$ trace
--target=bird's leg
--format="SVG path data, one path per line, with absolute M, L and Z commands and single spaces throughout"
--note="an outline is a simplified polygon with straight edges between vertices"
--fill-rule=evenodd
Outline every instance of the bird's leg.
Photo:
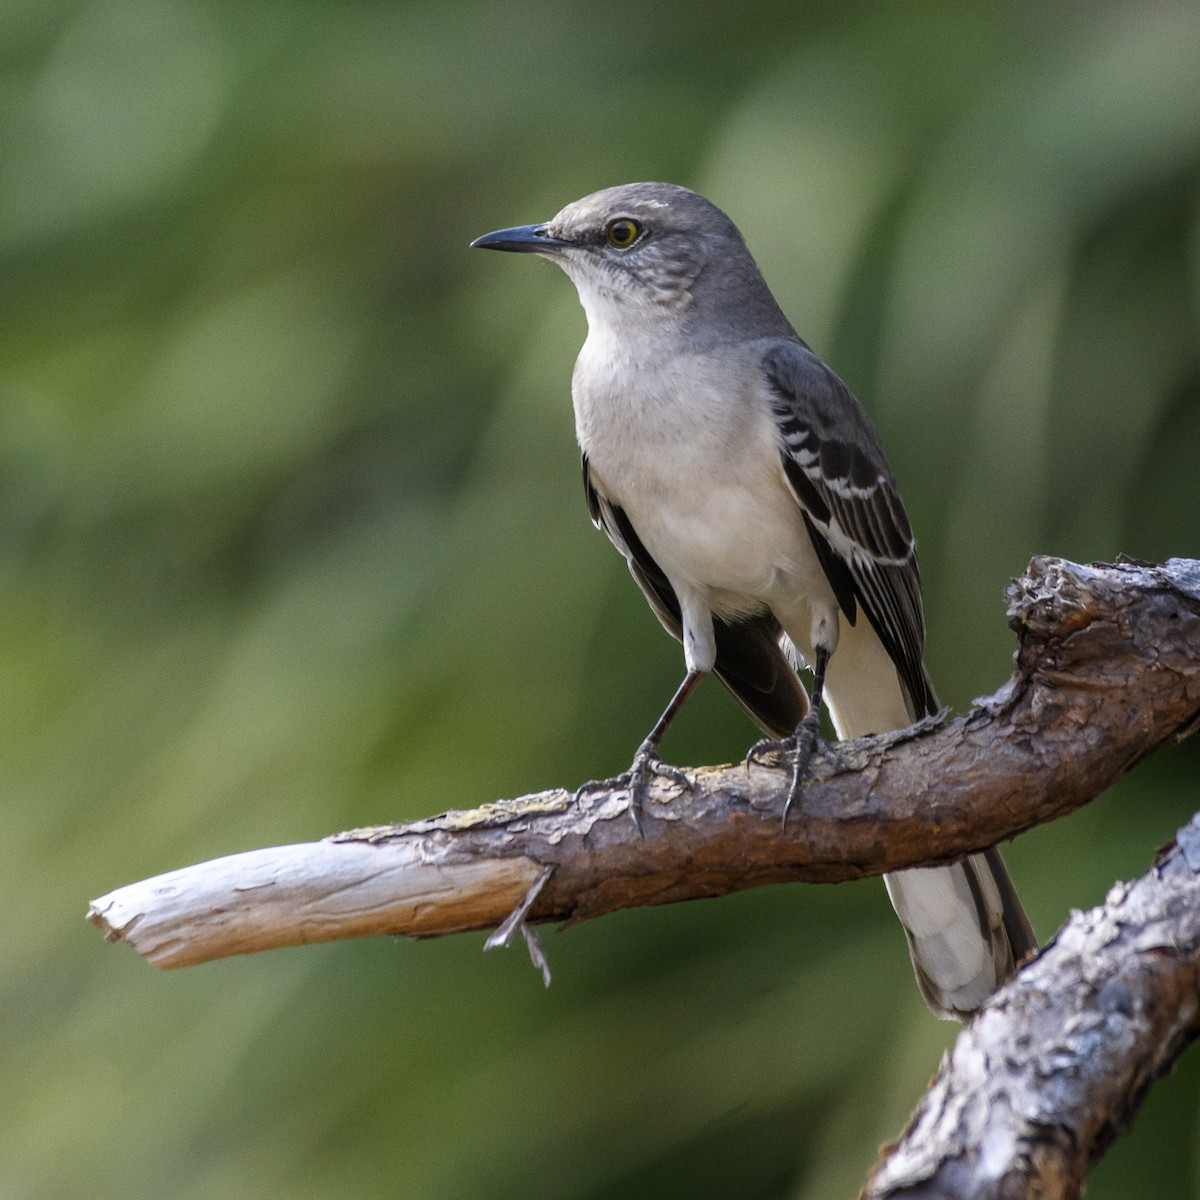
M 641 822 L 641 812 L 648 794 L 650 779 L 655 775 L 669 779 L 688 791 L 692 788 L 691 782 L 683 771 L 663 763 L 658 757 L 658 749 L 665 732 L 689 695 L 703 676 L 703 672 L 690 669 L 653 728 L 639 746 L 629 769 L 607 783 L 619 783 L 628 787 L 630 815 L 639 834 L 644 833 Z M 600 783 L 589 783 L 579 789 L 576 796 L 605 785 Z
M 630 813 L 638 832 L 642 833 L 641 812 L 647 795 L 651 775 L 657 775 L 669 779 L 690 791 L 692 785 L 686 775 L 677 768 L 662 763 L 658 756 L 659 745 L 667 729 L 689 695 L 703 676 L 701 672 L 690 669 L 655 725 L 636 751 L 633 762 L 628 772 L 630 796 Z
M 816 647 L 814 655 L 814 680 L 809 711 L 801 721 L 791 739 L 794 749 L 793 773 L 788 795 L 784 806 L 782 822 L 785 831 L 790 808 L 802 791 L 802 784 L 820 733 L 820 716 L 826 668 L 830 652 L 822 647 Z

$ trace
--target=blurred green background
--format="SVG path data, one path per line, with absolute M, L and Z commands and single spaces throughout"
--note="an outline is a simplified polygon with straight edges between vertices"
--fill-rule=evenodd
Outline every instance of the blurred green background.
M 1086 560 L 1200 554 L 1200 6 L 1188 3 L 666 3 L 648 6 L 522 1 L 7 0 L 0 9 L 0 728 L 2 936 L 0 955 L 0 1197 L 375 1198 L 852 1197 L 882 1141 L 896 1135 L 954 1032 L 923 1009 L 881 884 L 784 888 L 608 918 L 546 939 L 556 981 L 548 993 L 522 953 L 481 956 L 482 934 L 425 944 L 381 939 L 287 951 L 160 975 L 83 923 L 86 901 L 123 883 L 205 858 L 607 775 L 623 767 L 680 676 L 681 660 L 584 509 L 569 406 L 569 373 L 585 327 L 569 282 L 545 263 L 466 251 L 480 232 L 549 217 L 566 201 L 613 183 L 662 178 L 699 188 L 732 213 L 794 323 L 865 401 L 887 443 L 922 545 L 933 677 L 956 708 L 1000 685 L 1010 670 L 1002 591 L 1035 551 Z M 1091 807 L 1008 848 L 1014 874 L 1042 936 L 1147 863 L 1196 806 L 1194 743 L 1157 757 Z M 1192 1054 L 1094 1176 L 1091 1198 L 1197 1194 L 1198 1058 Z M 667 758 L 692 764 L 738 758 L 756 734 L 715 683 L 706 684 L 670 735 Z

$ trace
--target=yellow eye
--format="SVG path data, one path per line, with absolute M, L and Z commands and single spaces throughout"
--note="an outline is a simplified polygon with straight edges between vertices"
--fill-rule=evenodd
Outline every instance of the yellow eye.
M 637 240 L 642 231 L 642 227 L 634 220 L 627 218 L 621 218 L 611 221 L 606 227 L 606 234 L 608 242 L 613 246 L 619 248 L 628 248 Z

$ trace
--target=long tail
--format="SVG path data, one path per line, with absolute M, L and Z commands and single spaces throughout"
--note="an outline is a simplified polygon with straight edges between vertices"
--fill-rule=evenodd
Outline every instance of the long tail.
M 992 848 L 949 867 L 913 869 L 884 876 L 888 892 L 906 935 L 918 984 L 930 1009 L 940 1017 L 961 1020 L 976 1010 L 1027 954 L 1038 946 L 999 851 Z M 847 738 L 904 727 L 914 719 L 892 662 L 865 620 L 852 627 L 843 624 L 838 646 L 830 661 L 826 681 L 826 696 L 838 737 Z
M 919 989 L 932 1011 L 940 1017 L 961 1020 L 973 1013 L 1012 971 L 1016 963 L 1038 946 L 999 852 L 994 848 L 949 867 L 915 869 L 884 876 L 884 882 L 906 935 Z

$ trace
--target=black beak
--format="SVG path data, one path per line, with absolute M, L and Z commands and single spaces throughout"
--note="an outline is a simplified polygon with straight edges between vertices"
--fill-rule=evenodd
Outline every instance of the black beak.
M 570 242 L 555 238 L 548 233 L 545 225 L 527 225 L 503 229 L 483 235 L 470 243 L 471 248 L 486 248 L 496 250 L 519 252 L 551 252 L 574 245 Z

